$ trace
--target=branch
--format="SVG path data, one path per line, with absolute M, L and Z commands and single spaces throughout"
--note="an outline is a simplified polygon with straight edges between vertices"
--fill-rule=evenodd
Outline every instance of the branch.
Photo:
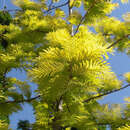
M 18 11 L 22 11 L 23 10 L 17 9 L 5 9 L 7 10 L 4 9 L 2 10 L 0 10 L 1 11 L 14 12 Z
M 104 33 L 101 35 L 106 36 L 112 36 L 114 34 Z
M 74 5 L 75 1 L 74 0 L 71 6 L 70 5 L 71 0 L 68 0 L 68 5 L 69 13 L 69 17 L 72 13 L 72 9 Z
M 52 10 L 55 9 L 68 5 L 69 1 L 69 0 L 67 2 L 57 6 L 51 8 L 46 11 L 42 12 L 44 13 L 47 13 Z
M 93 8 L 96 2 L 96 0 L 95 0 L 92 5 L 87 11 L 80 21 L 80 22 L 77 27 L 75 32 L 74 35 L 78 32 L 79 28 L 87 15 L 88 15 L 89 11 Z
M 43 13 L 47 13 L 52 10 L 55 9 L 65 6 L 69 3 L 69 0 L 67 2 L 62 4 L 48 9 L 49 10 L 43 11 Z M 23 11 L 19 9 L 14 9 L 12 10 L 6 10 L 6 11 L 11 12 L 15 11 L 13 12 L 18 11 Z M 51 3 L 51 5 L 52 5 L 52 4 Z
M 53 0 L 51 0 L 51 1 L 48 8 L 49 10 L 51 8 L 53 4 Z
M 68 11 L 69 9 L 68 13 L 69 11 L 69 17 L 71 15 L 71 11 L 72 7 L 70 7 L 70 0 L 68 0 Z
M 13 9 L 15 10 L 11 9 L 13 10 L 6 10 L 9 12 L 13 12 L 22 11 L 24 10 L 18 9 Z
M 121 41 L 125 38 L 128 38 L 130 35 L 130 34 L 128 34 L 124 36 L 113 43 L 109 46 L 106 48 L 108 49 L 112 47 L 117 44 L 117 43 Z
M 4 104 L 15 103 L 19 103 L 30 102 L 36 99 L 40 98 L 40 95 L 37 96 L 29 99 L 16 100 L 10 101 L 0 102 L 0 104 Z
M 86 16 L 87 12 L 82 18 L 80 21 L 80 22 L 77 27 L 75 32 L 74 35 L 78 32 L 79 28 L 81 25 Z
M 104 93 L 97 96 L 94 96 L 83 101 L 85 103 L 91 102 L 90 101 L 98 98 L 104 96 L 108 95 L 112 93 L 117 92 L 126 88 L 130 86 L 130 84 L 127 84 L 127 85 L 121 88 L 117 89 L 107 92 Z

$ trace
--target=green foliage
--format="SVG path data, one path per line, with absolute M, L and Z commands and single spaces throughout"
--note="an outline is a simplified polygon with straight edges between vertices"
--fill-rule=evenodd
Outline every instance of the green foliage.
M 10 13 L 6 11 L 0 11 L 0 25 L 5 25 L 5 28 L 2 29 L 2 33 L 0 39 L 0 49 L 3 50 L 1 49 L 6 49 L 8 46 L 8 40 L 6 36 L 6 35 L 8 32 L 6 28 L 6 25 L 9 25 L 12 21 L 12 17 Z
M 8 128 L 8 124 L 3 121 L 0 120 L 0 129 L 3 130 L 7 130 Z
M 8 13 L 10 12 L 4 11 L 0 11 L 0 24 L 5 25 L 9 25 L 12 20 L 12 16 Z
M 0 45 L 0 129 L 8 129 L 8 116 L 15 112 L 17 112 L 22 109 L 21 103 L 28 102 L 33 106 L 35 113 L 36 121 L 32 126 L 34 130 L 41 130 L 45 129 L 50 130 L 60 130 L 64 128 L 69 129 L 76 128 L 79 130 L 106 130 L 106 126 L 110 125 L 112 129 L 129 129 L 130 106 L 129 102 L 125 104 L 125 107 L 118 104 L 111 104 L 113 105 L 105 104 L 103 105 L 98 103 L 98 99 L 102 99 L 106 95 L 113 93 L 122 89 L 122 85 L 125 85 L 123 81 L 119 80 L 114 72 L 112 71 L 111 66 L 108 62 L 109 54 L 113 54 L 116 48 L 117 50 L 122 52 L 126 52 L 129 56 L 130 52 L 129 39 L 130 34 L 129 29 L 129 13 L 123 15 L 124 19 L 122 22 L 114 17 L 110 17 L 109 14 L 119 5 L 108 0 L 70 0 L 70 3 L 63 3 L 59 0 L 53 0 L 51 4 L 44 0 L 38 0 L 37 2 L 29 0 L 13 0 L 14 4 L 20 8 L 20 10 L 15 12 L 13 17 L 7 12 L 0 11 L 0 40 L 0 44 L 3 38 L 8 41 L 8 45 L 5 49 Z M 8 77 L 7 74 L 15 69 L 20 70 L 26 74 L 27 78 L 25 81 L 18 80 L 17 77 Z M 35 93 L 37 96 L 33 98 L 32 91 L 33 86 L 29 85 L 29 82 L 35 83 L 37 86 Z M 126 82 L 130 83 L 130 75 L 128 71 L 124 76 Z M 78 10 L 83 7 L 85 16 Z M 64 11 L 63 6 L 68 6 L 68 10 Z M 60 6 L 56 7 L 58 3 Z M 22 122 L 26 124 L 27 122 Z
M 117 129 L 120 130 L 129 130 L 130 128 L 130 126 L 127 125 L 125 126 Z

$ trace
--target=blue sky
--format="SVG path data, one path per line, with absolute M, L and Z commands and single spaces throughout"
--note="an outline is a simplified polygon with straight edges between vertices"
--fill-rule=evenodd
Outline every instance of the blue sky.
M 126 72 L 130 71 L 130 57 L 123 53 L 117 53 L 117 51 L 113 57 L 111 54 L 109 61 L 112 67 L 112 69 L 117 75 L 124 74 Z M 10 127 L 14 130 L 16 130 L 17 124 L 19 120 L 29 120 L 32 124 L 35 120 L 35 118 L 33 114 L 33 108 L 29 105 L 26 102 L 23 107 L 24 107 L 23 111 L 20 111 L 16 113 L 13 113 L 10 117 Z M 102 101 L 99 102 L 103 103 L 123 103 L 124 101 L 123 102 L 124 97 L 126 97 L 130 96 L 130 88 L 128 88 L 126 89 L 121 91 L 110 95 L 105 97 Z M 114 16 L 121 20 L 123 20 L 122 17 L 123 14 L 127 12 L 130 12 L 130 1 L 129 4 L 121 4 L 120 2 L 120 8 L 117 8 L 114 12 L 113 10 L 112 16 Z M 25 80 L 26 78 L 26 77 L 25 73 L 19 73 L 18 71 L 14 70 L 7 75 L 10 76 L 17 77 L 18 79 Z M 11 0 L 5 0 L 0 0 L 0 9 L 4 8 L 3 7 L 3 1 L 5 1 L 5 3 L 7 7 L 7 9 L 15 9 L 16 7 L 11 4 Z M 115 2 L 119 2 L 121 0 L 114 0 Z M 36 85 L 32 84 L 30 84 L 34 87 L 36 87 Z

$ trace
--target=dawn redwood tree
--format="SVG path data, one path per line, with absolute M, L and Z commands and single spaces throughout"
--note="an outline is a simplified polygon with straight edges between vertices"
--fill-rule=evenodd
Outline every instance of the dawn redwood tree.
M 114 93 L 129 87 L 130 85 L 130 72 L 123 74 L 122 79 L 118 79 L 115 73 L 111 71 L 111 66 L 108 62 L 109 55 L 113 53 L 116 50 L 126 53 L 130 56 L 130 13 L 124 14 L 124 21 L 123 22 L 115 18 L 110 16 L 111 12 L 119 6 L 117 2 L 109 0 L 40 0 L 35 1 L 29 0 L 11 0 L 19 8 L 15 10 L 11 10 L 5 9 L 0 11 L 0 130 L 7 130 L 9 126 L 9 115 L 22 109 L 21 103 L 22 104 L 26 102 L 32 105 L 35 112 L 36 121 L 32 126 L 34 130 L 68 130 L 72 129 L 83 130 L 105 130 L 108 125 L 113 130 L 126 130 L 130 129 L 130 99 L 129 97 L 125 99 L 127 101 L 126 105 L 115 104 L 111 105 L 107 104 L 103 105 L 98 102 L 98 100 L 109 94 Z M 20 70 L 26 74 L 28 78 L 24 81 L 17 80 L 17 77 L 9 77 L 7 74 L 15 69 Z M 31 92 L 33 86 L 29 85 L 30 82 L 37 84 L 37 88 L 35 91 L 35 97 Z M 127 2 L 127 0 L 121 0 L 121 2 Z

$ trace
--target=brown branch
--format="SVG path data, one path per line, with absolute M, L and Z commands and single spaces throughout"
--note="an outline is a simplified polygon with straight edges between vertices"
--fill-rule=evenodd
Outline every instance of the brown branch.
M 40 98 L 40 95 L 34 97 L 33 98 L 27 99 L 18 100 L 8 101 L 0 102 L 0 104 L 4 104 L 15 103 L 19 103 L 30 102 L 39 98 Z
M 55 9 L 68 5 L 69 1 L 69 0 L 67 2 L 57 6 L 51 8 L 46 11 L 42 12 L 44 13 L 47 13 L 52 10 Z
M 85 14 L 81 19 L 79 24 L 78 24 L 75 32 L 74 35 L 78 32 L 79 28 L 84 20 L 86 18 L 84 17 L 88 17 L 86 16 L 90 13 L 89 12 L 94 6 L 96 2 L 96 0 L 95 0 L 91 6 L 90 7 Z
M 7 10 L 4 9 L 0 11 L 2 11 L 13 12 L 19 11 L 23 11 L 19 9 L 8 9 L 10 10 L 6 9 Z
M 112 36 L 114 34 L 104 33 L 101 35 L 106 36 Z
M 118 43 L 119 42 L 123 40 L 125 39 L 123 38 L 128 38 L 130 35 L 130 34 L 128 34 L 124 36 L 113 43 L 109 46 L 106 48 L 108 49 L 112 47 Z
M 68 0 L 68 4 L 69 14 L 70 16 L 72 12 L 71 11 L 74 5 L 75 1 L 74 0 L 71 6 L 70 5 L 70 0 Z
M 83 101 L 85 103 L 87 103 L 91 101 L 92 100 L 99 98 L 103 96 L 110 95 L 108 94 L 114 93 L 129 87 L 130 85 L 130 83 L 121 88 L 117 89 L 107 92 L 104 93 L 97 96 L 94 96 Z
M 47 13 L 52 10 L 55 9 L 65 6 L 69 3 L 69 0 L 67 2 L 60 5 L 56 6 L 53 7 L 48 9 L 49 10 L 43 11 L 43 13 Z M 15 11 L 13 12 L 18 11 L 23 11 L 19 9 L 15 9 L 13 10 L 6 10 L 6 11 L 11 12 Z M 52 5 L 52 4 L 51 3 L 51 5 Z
M 75 33 L 74 31 L 74 35 L 78 32 L 79 28 L 84 20 L 87 14 L 86 12 L 85 14 L 80 21 L 80 22 L 77 27 Z
M 68 0 L 68 11 L 69 9 L 68 13 L 69 11 L 69 17 L 71 15 L 71 11 L 72 7 L 70 7 L 70 0 Z
M 53 0 L 51 0 L 50 5 L 49 3 L 48 9 L 52 9 L 51 8 L 53 4 Z

